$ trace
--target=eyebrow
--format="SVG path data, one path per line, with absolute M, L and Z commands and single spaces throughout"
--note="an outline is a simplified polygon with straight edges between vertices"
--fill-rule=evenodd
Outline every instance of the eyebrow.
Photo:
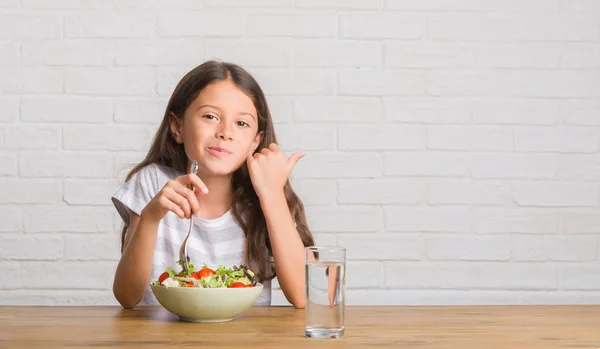
M 198 107 L 197 110 L 199 110 L 205 107 L 210 107 L 218 110 L 222 110 L 221 109 L 215 106 L 207 104 L 206 104 Z M 252 114 L 247 112 L 240 112 L 237 114 L 242 115 L 247 115 L 251 116 L 256 122 L 256 117 Z

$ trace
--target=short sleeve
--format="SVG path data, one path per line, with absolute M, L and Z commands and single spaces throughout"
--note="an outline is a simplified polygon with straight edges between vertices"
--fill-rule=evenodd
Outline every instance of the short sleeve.
M 158 187 L 158 179 L 156 166 L 152 164 L 144 167 L 136 173 L 118 189 L 111 199 L 116 209 L 126 225 L 129 223 L 132 211 L 139 216 L 144 207 L 149 203 L 159 190 Z

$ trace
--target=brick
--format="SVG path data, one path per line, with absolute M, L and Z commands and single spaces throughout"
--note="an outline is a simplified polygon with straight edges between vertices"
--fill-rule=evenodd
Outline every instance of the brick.
M 46 236 L 42 237 L 34 236 L 12 235 L 8 235 L 6 236 L 2 236 L 2 244 L 0 244 L 0 258 L 11 260 L 44 260 L 51 261 L 59 259 L 63 256 L 63 241 L 62 237 L 50 237 Z
M 54 204 L 60 202 L 62 196 L 60 183 L 53 181 L 47 181 L 13 178 L 5 178 L 0 183 L 0 193 L 3 193 L 0 197 L 0 204 L 26 204 L 30 203 L 35 204 Z
M 511 97 L 516 96 L 514 82 L 510 74 L 503 72 L 502 73 L 491 70 L 481 71 L 463 70 L 461 71 L 435 71 L 428 73 L 426 90 L 428 95 L 432 96 L 441 97 L 473 96 L 488 97 Z
M 415 264 L 410 262 L 404 263 L 389 263 L 384 266 L 384 278 L 386 287 L 403 288 L 413 288 L 460 289 L 462 288 L 499 290 L 503 289 L 528 290 L 547 290 L 558 289 L 556 266 L 541 264 L 489 262 L 471 262 L 436 264 Z
M 56 39 L 61 38 L 62 32 L 62 16 L 56 15 L 43 15 L 5 13 L 0 15 L 0 23 L 4 23 L 0 28 L 0 39 L 17 39 L 24 38 L 28 39 L 32 38 L 47 39 Z
M 386 153 L 384 159 L 384 174 L 387 176 L 403 176 L 462 177 L 467 174 L 469 159 L 466 155 L 437 152 L 394 152 Z
M 17 233 L 22 231 L 23 222 L 22 213 L 21 209 L 17 206 L 2 206 L 0 209 L 0 232 L 5 233 Z
M 382 108 L 380 99 L 372 97 L 339 97 L 299 97 L 294 100 L 294 120 L 302 122 L 340 122 L 363 123 L 374 123 L 381 120 L 381 112 Z
M 7 149 L 58 149 L 60 146 L 60 129 L 56 126 L 50 126 L 44 125 L 40 126 L 26 125 L 5 125 L 0 128 L 4 134 L 2 148 Z
M 340 150 L 369 150 L 373 151 L 380 150 L 412 150 L 425 149 L 426 128 L 416 126 L 392 125 L 387 124 L 382 126 L 360 125 L 343 125 L 338 127 L 338 146 Z
M 295 6 L 299 8 L 329 8 L 333 9 L 364 10 L 378 10 L 382 8 L 383 4 L 383 0 L 358 0 L 354 1 L 334 0 L 295 0 Z
M 338 234 L 334 234 L 324 233 L 320 234 L 318 233 L 313 235 L 316 247 L 317 246 L 338 246 L 337 239 Z
M 557 177 L 558 179 L 569 180 L 600 180 L 600 157 L 596 154 L 566 154 L 559 157 Z
M 525 97 L 569 98 L 587 97 L 591 95 L 597 81 L 597 77 L 587 72 L 582 72 L 576 71 L 572 72 L 556 71 L 529 71 L 519 75 L 515 74 L 513 77 L 515 91 L 518 96 Z
M 600 104 L 593 103 L 591 104 L 581 104 L 571 107 L 565 120 L 565 124 L 569 125 L 592 126 L 600 126 Z
M 342 153 L 328 152 L 319 152 L 309 153 L 307 152 L 306 156 L 295 166 L 293 176 L 298 179 L 331 178 L 360 178 L 379 177 L 381 174 L 381 159 L 378 153 L 356 152 L 346 152 Z
M 196 37 L 219 36 L 240 36 L 246 33 L 247 22 L 245 14 L 243 12 L 227 10 L 206 10 L 199 12 L 188 11 L 184 13 L 176 12 L 158 15 L 158 29 L 159 35 L 166 37 Z
M 16 8 L 20 7 L 20 0 L 0 0 L 0 8 Z
M 17 118 L 19 112 L 18 101 L 17 99 L 7 98 L 0 98 L 0 122 L 14 122 Z M 0 140 L 1 142 L 1 137 Z
M 549 256 L 551 245 L 550 241 L 552 237 L 544 235 L 515 235 L 511 237 L 511 260 L 520 262 L 527 261 L 545 261 L 549 260 Z
M 13 262 L 0 262 L 0 267 L 3 271 L 0 275 L 0 289 L 5 290 L 18 289 L 20 285 L 20 278 L 21 274 L 20 269 L 20 264 Z M 7 291 L 2 291 L 4 300 L 4 295 Z
M 600 213 L 595 210 L 585 211 L 567 212 L 563 214 L 561 222 L 561 231 L 570 234 L 600 234 Z
M 65 149 L 72 150 L 128 150 L 141 151 L 149 148 L 152 136 L 152 129 L 148 128 L 142 128 L 138 126 L 126 126 L 122 125 L 116 126 L 75 126 L 65 127 L 63 131 L 63 145 Z
M 49 306 L 66 305 L 66 297 L 61 294 L 61 291 L 46 290 L 28 291 L 29 290 L 15 289 L 19 286 L 17 282 L 13 282 L 12 288 L 16 290 L 3 291 L 3 303 L 7 304 L 23 306 Z M 66 291 L 62 291 L 63 294 Z
M 291 65 L 298 67 L 361 68 L 377 67 L 381 65 L 382 48 L 379 43 L 372 42 L 336 41 L 321 40 L 319 41 L 301 41 L 291 46 Z
M 188 69 L 180 68 L 166 68 L 158 67 L 156 74 L 156 90 L 159 96 L 170 97 L 179 81 L 188 73 Z
M 557 169 L 557 159 L 554 155 L 536 154 L 528 154 L 509 153 L 505 154 L 482 154 L 472 155 L 470 161 L 470 172 L 473 178 L 482 179 L 552 179 L 556 177 Z
M 433 14 L 428 17 L 427 33 L 431 39 L 448 40 L 499 41 L 588 41 L 597 40 L 600 35 L 597 26 L 597 21 L 592 15 L 550 14 L 533 13 L 523 14 Z
M 381 212 L 379 208 L 375 207 L 361 206 L 353 207 L 307 207 L 306 212 L 308 218 L 310 230 L 319 233 L 323 233 L 327 232 L 331 233 L 348 232 L 377 232 L 380 228 Z
M 90 262 L 79 261 L 75 262 L 56 262 L 52 263 L 34 262 L 25 262 L 21 263 L 21 285 L 31 289 L 49 289 L 53 288 L 78 289 L 97 289 L 102 290 L 109 289 L 112 285 L 116 264 L 113 262 L 102 262 L 96 261 Z M 57 277 L 61 275 L 77 275 L 77 277 Z M 50 275 L 56 277 L 50 277 L 40 278 L 39 275 Z
M 153 36 L 155 32 L 155 25 L 156 21 L 155 16 L 147 14 L 141 14 L 112 13 L 108 14 L 100 14 L 88 15 L 84 14 L 70 15 L 65 16 L 65 36 L 69 38 L 148 38 Z
M 558 232 L 558 227 L 559 213 L 552 209 L 516 208 L 480 208 L 476 211 L 475 226 L 475 232 L 483 234 L 506 234 L 511 233 L 534 234 L 552 234 Z
M 561 66 L 565 68 L 600 68 L 600 45 L 596 43 L 571 43 L 566 46 L 563 53 Z
M 595 207 L 599 205 L 599 194 L 598 187 L 594 185 L 579 183 L 545 182 L 531 182 L 527 183 L 517 183 L 513 185 L 513 195 L 515 203 L 520 206 L 562 207 L 584 207 L 588 206 Z
M 168 10 L 170 11 L 176 8 L 180 10 L 189 9 L 193 9 L 195 10 L 203 8 L 203 2 L 199 1 L 179 0 L 119 0 L 114 2 L 114 5 L 117 10 L 125 9 L 128 10 L 132 10 L 132 9 L 145 11 L 162 10 Z
M 119 237 L 115 235 L 101 236 L 93 236 L 65 235 L 64 254 L 66 260 L 105 260 L 118 261 L 120 258 L 120 241 Z
M 17 158 L 16 154 L 12 153 L 0 153 L 0 176 L 16 176 L 18 171 L 17 162 Z
M 598 254 L 599 242 L 600 240 L 598 236 L 569 236 L 565 237 L 557 237 L 553 239 L 550 252 L 551 259 L 555 261 L 582 262 L 597 260 Z
M 196 40 L 192 39 L 177 39 L 173 38 L 166 40 L 158 40 L 154 39 L 146 40 L 131 40 L 119 41 L 115 43 L 114 54 L 116 64 L 122 66 L 141 66 L 145 65 L 156 66 L 180 66 L 189 67 L 198 65 L 204 58 L 204 45 Z
M 467 0 L 386 0 L 386 9 L 393 10 L 430 11 L 466 11 L 471 9 L 471 1 Z
M 248 16 L 248 35 L 253 36 L 296 37 L 313 37 L 317 38 L 334 37 L 336 34 L 336 19 L 335 14 L 290 14 L 268 13 L 250 13 Z
M 53 206 L 44 206 L 43 209 L 39 208 L 35 210 L 32 209 L 24 210 L 24 232 L 29 233 L 114 233 L 111 213 L 113 212 L 114 208 L 108 207 L 84 207 L 62 206 L 57 205 Z
M 102 9 L 106 10 L 108 9 L 112 9 L 112 1 L 108 0 L 38 0 L 22 0 L 21 3 L 24 8 L 38 8 L 55 10 L 62 9 L 80 9 L 85 10 Z
M 168 101 L 153 99 L 137 99 L 131 100 L 130 99 L 117 101 L 115 103 L 114 119 L 115 123 L 132 123 L 149 124 L 158 127 L 158 126 L 164 117 L 165 111 Z
M 270 95 L 302 95 L 306 96 L 313 95 L 331 95 L 334 93 L 336 81 L 334 71 L 313 69 L 297 69 L 293 70 L 281 69 L 254 69 L 252 73 L 261 86 L 265 94 Z
M 47 68 L 18 68 L 0 67 L 0 93 L 5 94 L 59 94 L 63 92 L 63 78 L 59 72 L 55 70 Z
M 433 179 L 428 181 L 427 190 L 427 203 L 432 205 L 457 204 L 482 205 L 504 205 L 510 203 L 510 186 L 504 182 L 492 181 L 481 181 L 449 180 Z
M 600 13 L 600 3 L 594 0 L 560 0 L 560 6 L 561 10 L 565 12 L 586 13 Z
M 514 291 L 479 290 L 475 293 L 471 290 L 445 290 L 441 289 L 429 290 L 421 289 L 413 290 L 391 289 L 369 289 L 365 290 L 357 289 L 346 290 L 346 305 L 363 306 L 363 305 L 378 306 L 401 305 L 399 306 L 415 305 L 422 306 L 426 305 L 439 306 L 457 305 L 461 306 L 482 305 L 510 305 L 521 304 L 524 299 L 538 301 L 542 295 L 539 293 L 547 294 L 551 294 L 561 299 L 562 292 Z M 566 300 L 594 299 L 592 295 L 573 294 L 569 293 L 564 299 L 557 304 L 564 304 Z M 549 299 L 557 301 L 550 296 Z
M 246 7 L 250 8 L 273 7 L 293 7 L 295 1 L 291 0 L 253 0 L 245 1 L 241 3 L 235 0 L 205 0 L 204 3 L 207 7 Z
M 12 44 L 0 44 L 0 66 L 16 66 L 19 60 L 17 46 Z
M 397 68 L 464 68 L 473 66 L 473 54 L 469 48 L 464 45 L 449 43 L 409 42 L 403 42 L 401 43 L 392 43 L 386 44 L 384 59 L 386 67 Z
M 117 186 L 114 181 L 100 180 L 69 180 L 64 182 L 63 190 L 64 192 L 63 197 L 65 202 L 70 205 L 112 205 L 110 198 L 117 190 Z
M 597 265 L 565 265 L 560 267 L 560 282 L 563 290 L 600 290 L 600 267 Z
M 304 124 L 300 125 L 294 124 L 277 124 L 275 128 L 280 145 L 282 149 L 288 152 L 297 151 L 322 150 L 334 150 L 336 145 L 336 130 L 334 126 L 326 125 L 318 125 Z
M 338 77 L 339 85 L 338 94 L 343 95 L 385 96 L 394 95 L 420 95 L 425 93 L 425 80 L 424 76 L 414 73 L 409 73 L 402 71 L 362 70 L 341 70 Z
M 451 236 L 453 237 L 432 237 L 426 239 L 427 253 L 427 258 L 431 260 L 448 261 L 456 260 L 457 261 L 508 261 L 511 253 L 511 246 L 509 236 L 475 237 Z
M 557 103 L 550 101 L 542 101 L 528 100 L 524 101 L 508 100 L 503 100 L 499 101 L 475 101 L 470 103 L 473 110 L 473 121 L 477 124 L 519 125 L 555 125 L 559 118 L 559 109 Z
M 336 181 L 333 179 L 322 179 L 312 180 L 309 179 L 305 180 L 294 180 L 292 184 L 294 189 L 303 202 L 304 206 L 321 206 L 334 205 L 336 201 L 337 189 Z
M 579 153 L 597 153 L 600 140 L 600 134 L 597 130 L 588 128 L 567 127 L 563 128 L 530 127 L 526 128 L 519 128 L 515 130 L 515 147 L 517 151 L 542 152 Z
M 422 202 L 425 192 L 425 185 L 421 180 L 413 179 L 351 179 L 347 180 L 340 180 L 338 186 L 338 194 L 337 199 L 339 203 L 344 204 L 400 205 L 415 205 Z
M 359 234 L 341 234 L 338 239 L 338 245 L 347 249 L 347 260 L 378 260 L 382 261 L 407 260 L 421 260 L 424 249 L 424 245 L 418 237 L 407 236 L 399 236 L 395 234 L 367 234 L 363 235 Z
M 290 123 L 293 117 L 294 110 L 293 99 L 289 97 L 281 96 L 267 96 L 267 103 L 268 103 L 272 119 L 274 124 L 285 123 Z
M 524 68 L 547 69 L 554 69 L 559 67 L 561 58 L 562 51 L 561 47 L 554 44 L 536 44 L 532 43 L 522 44 L 512 43 L 508 44 L 502 43 L 494 43 L 492 44 L 478 44 L 471 47 L 474 55 L 474 63 L 476 67 L 489 68 Z
M 380 288 L 383 282 L 383 269 L 380 263 L 350 262 L 348 262 L 346 266 L 346 285 L 347 289 L 370 288 Z
M 69 292 L 66 296 L 67 305 L 86 306 L 84 305 L 94 306 L 98 305 L 105 306 L 118 306 L 120 305 L 114 296 L 113 292 L 110 290 L 84 290 L 82 291 L 73 291 Z
M 289 66 L 290 59 L 288 51 L 288 44 L 282 41 L 266 40 L 254 40 L 250 39 L 236 40 L 221 39 L 217 40 L 211 40 L 206 42 L 206 59 L 218 59 L 233 62 L 244 67 L 263 67 L 272 68 Z
M 19 155 L 19 173 L 21 177 L 71 177 L 100 178 L 111 177 L 113 168 L 112 165 L 112 159 L 110 153 L 98 152 L 24 152 Z
M 339 38 L 360 39 L 416 39 L 422 36 L 424 16 L 417 14 L 388 13 L 367 12 L 365 13 L 343 13 L 339 15 Z
M 155 73 L 153 69 L 140 67 L 134 68 L 98 67 L 89 67 L 87 68 L 74 68 L 68 69 L 65 73 L 65 90 L 67 94 L 94 95 L 112 96 L 133 95 L 155 95 Z
M 20 111 L 21 115 L 20 120 L 27 122 L 45 122 L 68 123 L 72 122 L 81 123 L 106 123 L 112 121 L 113 107 L 111 102 L 107 100 L 67 97 L 50 98 L 40 97 L 33 97 L 21 99 L 21 107 Z
M 429 74 L 427 78 L 428 83 L 427 88 L 428 94 L 435 96 L 470 96 L 493 97 L 527 97 L 570 98 L 589 97 L 594 86 L 596 76 L 576 71 L 572 72 L 556 71 L 524 71 L 498 72 L 487 70 L 489 71 L 445 72 L 434 72 Z
M 394 97 L 385 97 L 383 102 L 385 121 L 408 123 L 435 124 L 459 124 L 468 122 L 471 117 L 471 111 L 463 103 L 455 101 L 434 98 Z
M 427 128 L 427 148 L 437 150 L 466 150 L 489 151 L 512 151 L 514 147 L 513 144 L 513 132 L 511 128 L 504 127 L 474 126 L 432 126 Z
M 461 208 L 432 208 L 395 207 L 385 207 L 384 213 L 385 219 L 385 230 L 388 232 L 442 232 L 465 233 L 470 232 L 473 219 L 473 215 L 469 210 Z
M 558 12 L 559 8 L 559 0 L 529 0 L 525 1 L 519 0 L 510 0 L 499 2 L 493 0 L 482 0 L 473 2 L 473 11 L 490 12 Z

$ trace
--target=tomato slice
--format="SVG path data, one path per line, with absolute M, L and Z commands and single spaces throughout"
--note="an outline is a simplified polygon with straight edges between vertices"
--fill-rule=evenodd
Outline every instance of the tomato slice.
M 215 274 L 215 271 L 209 268 L 203 268 L 197 272 L 197 275 L 199 279 L 206 277 L 208 277 Z
M 228 287 L 231 288 L 245 288 L 249 286 L 241 282 L 235 282 L 233 283 Z
M 160 275 L 158 280 L 161 285 L 162 283 L 162 282 L 168 278 L 169 278 L 169 274 L 166 272 L 165 272 Z

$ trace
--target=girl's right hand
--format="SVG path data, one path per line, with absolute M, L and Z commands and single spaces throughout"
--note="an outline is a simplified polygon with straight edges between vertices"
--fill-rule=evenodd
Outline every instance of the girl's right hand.
M 187 174 L 168 181 L 164 186 L 146 206 L 142 211 L 141 214 L 147 216 L 158 222 L 170 211 L 174 213 L 182 219 L 189 219 L 192 214 L 197 215 L 200 209 L 196 195 L 202 195 L 208 193 L 208 188 L 196 174 Z M 194 185 L 194 190 L 190 190 L 190 185 Z

